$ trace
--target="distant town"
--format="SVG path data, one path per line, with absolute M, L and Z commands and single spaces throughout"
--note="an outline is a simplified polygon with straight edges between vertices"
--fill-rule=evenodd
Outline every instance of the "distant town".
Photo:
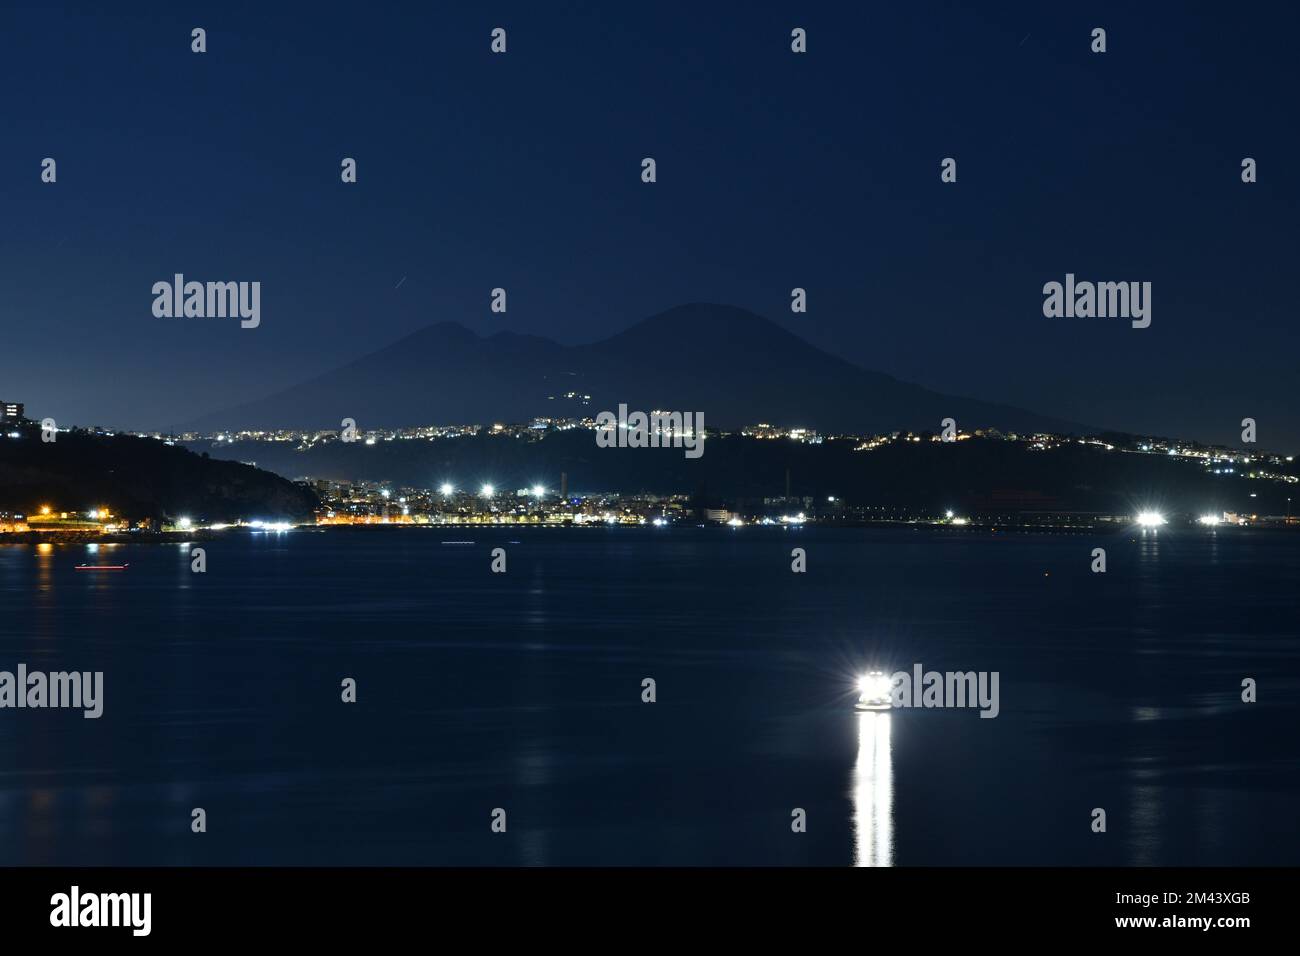
M 0 510 L 0 533 L 72 534 L 81 536 L 142 531 L 189 534 L 242 526 L 274 533 L 305 525 L 535 525 L 539 526 L 680 525 L 926 524 L 940 526 L 994 526 L 1059 529 L 1161 525 L 1175 518 L 1139 505 L 1127 514 L 1020 508 L 971 511 L 847 500 L 834 495 L 791 494 L 788 471 L 783 494 L 751 498 L 735 504 L 701 500 L 698 495 L 629 493 L 621 489 L 570 491 L 568 474 L 562 471 L 543 482 L 516 489 L 447 473 L 427 487 L 395 482 L 294 476 L 320 503 L 313 520 L 291 522 L 264 515 L 216 522 L 201 514 L 176 514 L 164 519 L 133 519 L 120 513 L 114 502 L 46 501 L 31 514 Z M 835 443 L 863 455 L 920 443 L 1008 442 L 1029 453 L 1048 453 L 1074 445 L 1119 455 L 1161 456 L 1203 473 L 1285 485 L 1298 483 L 1292 457 L 1156 438 L 1110 435 L 1096 437 L 1006 433 L 988 427 L 951 433 L 903 431 L 877 435 L 823 434 L 813 429 L 760 423 L 733 430 L 706 429 L 706 440 L 733 439 L 818 445 Z M 351 442 L 341 429 L 313 430 L 291 429 L 223 431 L 210 434 L 119 431 L 96 427 L 58 430 L 99 437 L 129 436 L 181 447 L 204 444 L 256 449 L 258 445 L 305 452 L 335 443 L 375 446 L 396 442 L 443 441 L 482 435 L 532 442 L 560 433 L 597 428 L 595 418 L 536 418 L 524 424 L 453 424 L 358 430 Z M 1282 513 L 1219 511 L 1180 515 L 1177 520 L 1204 525 L 1295 526 L 1288 496 Z M 33 425 L 20 403 L 0 403 L 0 434 L 5 439 L 21 439 Z

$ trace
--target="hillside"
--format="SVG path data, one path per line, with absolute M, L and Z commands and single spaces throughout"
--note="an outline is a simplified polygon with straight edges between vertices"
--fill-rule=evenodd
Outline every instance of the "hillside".
M 39 428 L 28 426 L 17 430 L 18 438 L 0 438 L 0 512 L 31 514 L 48 505 L 55 510 L 84 511 L 103 506 L 131 520 L 176 518 L 182 515 L 205 521 L 231 521 L 243 518 L 303 518 L 311 516 L 317 500 L 310 491 L 275 474 L 234 461 L 220 460 L 150 439 L 72 431 L 59 433 L 55 442 L 42 443 Z

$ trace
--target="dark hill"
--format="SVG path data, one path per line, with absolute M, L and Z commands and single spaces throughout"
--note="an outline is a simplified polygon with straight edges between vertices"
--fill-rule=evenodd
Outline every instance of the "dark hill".
M 80 512 L 103 506 L 132 520 L 186 517 L 209 521 L 231 521 L 241 518 L 310 518 L 317 502 L 312 492 L 277 475 L 234 461 L 218 460 L 152 439 L 101 435 L 76 431 L 59 433 L 55 442 L 42 443 L 39 428 L 20 428 L 18 438 L 0 438 L 0 511 L 34 515 L 43 504 L 59 510 Z

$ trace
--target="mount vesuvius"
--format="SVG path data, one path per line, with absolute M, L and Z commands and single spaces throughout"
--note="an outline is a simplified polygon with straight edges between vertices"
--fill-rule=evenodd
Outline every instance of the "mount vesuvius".
M 524 422 L 536 416 L 581 418 L 626 404 L 633 409 L 702 412 L 707 426 L 725 428 L 762 422 L 780 426 L 804 426 L 830 433 L 874 433 L 905 429 L 939 431 L 942 418 L 953 417 L 961 428 L 992 426 L 1010 430 L 1076 432 L 1083 427 L 1010 406 L 942 394 L 860 367 L 817 348 L 769 320 L 737 307 L 692 303 L 657 314 L 612 337 L 589 345 L 565 346 L 545 338 L 504 332 L 482 337 L 453 321 L 433 324 L 353 362 L 256 401 L 205 416 L 187 424 L 187 430 L 278 428 L 339 428 L 343 418 L 353 418 L 360 428 L 469 423 Z

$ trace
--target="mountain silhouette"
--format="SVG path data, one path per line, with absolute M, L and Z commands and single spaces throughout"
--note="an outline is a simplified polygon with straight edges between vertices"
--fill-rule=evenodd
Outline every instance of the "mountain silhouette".
M 874 433 L 905 429 L 939 431 L 942 419 L 953 417 L 961 428 L 992 426 L 1008 430 L 1078 432 L 1081 426 L 1010 406 L 942 394 L 860 367 L 817 348 L 769 320 L 737 307 L 692 303 L 657 314 L 611 337 L 589 345 L 565 346 L 545 338 L 504 332 L 482 337 L 455 322 L 436 323 L 346 365 L 256 401 L 205 416 L 185 425 L 187 431 L 236 428 L 338 428 L 345 417 L 355 419 L 359 428 L 527 421 L 536 416 L 579 418 L 619 409 L 702 412 L 706 426 L 725 428 L 757 423 L 811 427 L 826 433 Z

